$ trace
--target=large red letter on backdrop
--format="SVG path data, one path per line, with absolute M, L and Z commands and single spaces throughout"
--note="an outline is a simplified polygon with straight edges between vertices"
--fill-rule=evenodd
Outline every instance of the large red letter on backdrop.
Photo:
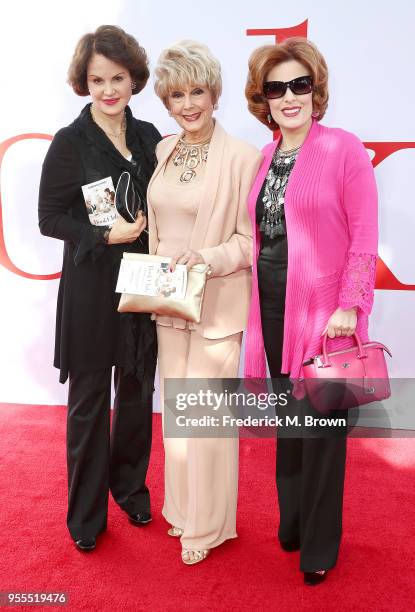
M 369 149 L 374 151 L 375 153 L 372 163 L 374 168 L 380 164 L 390 156 L 398 151 L 405 149 L 415 148 L 415 142 L 364 142 L 365 146 Z M 378 260 L 376 272 L 376 289 L 393 290 L 415 290 L 415 285 L 401 283 L 393 273 L 386 265 L 380 257 Z
M 247 29 L 247 35 L 250 36 L 271 35 L 275 35 L 275 42 L 282 42 L 284 39 L 295 36 L 299 36 L 307 38 L 308 24 L 307 18 L 305 21 L 298 25 L 288 28 L 255 29 Z
M 0 187 L 0 264 L 10 271 L 25 278 L 40 280 L 48 280 L 60 278 L 60 272 L 54 274 L 44 275 L 38 275 L 25 272 L 21 270 L 13 264 L 7 252 L 4 235 L 3 218 L 1 191 L 1 184 Z M 13 137 L 0 144 L 0 170 L 4 156 L 9 147 L 19 141 L 29 139 L 37 139 L 52 140 L 51 135 L 34 133 L 32 134 L 24 134 Z

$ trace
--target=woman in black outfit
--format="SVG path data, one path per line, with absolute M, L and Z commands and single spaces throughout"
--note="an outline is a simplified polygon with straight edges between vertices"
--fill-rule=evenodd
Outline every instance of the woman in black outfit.
M 101 26 L 93 33 L 85 35 L 77 45 L 69 71 L 68 81 L 78 95 L 91 95 L 92 101 L 71 124 L 56 133 L 44 161 L 39 192 L 39 225 L 41 233 L 64 241 L 63 267 L 58 296 L 54 366 L 60 369 L 60 382 L 64 383 L 69 376 L 67 435 L 67 452 L 69 499 L 67 522 L 70 533 L 78 548 L 83 551 L 95 549 L 96 537 L 107 528 L 108 489 L 135 526 L 151 521 L 149 492 L 145 482 L 151 445 L 152 398 L 157 349 L 155 329 L 149 315 L 121 314 L 117 312 L 119 296 L 114 292 L 123 251 L 148 252 L 145 210 L 146 189 L 155 164 L 154 148 L 162 137 L 152 124 L 134 119 L 128 105 L 131 95 L 141 91 L 149 78 L 146 54 L 133 37 L 115 26 Z M 115 188 L 122 171 L 129 172 L 144 213 L 140 212 L 135 222 L 129 223 L 118 217 L 112 227 L 95 225 L 91 205 L 88 212 L 82 186 L 110 177 Z M 115 391 L 114 412 L 111 435 L 110 426 L 111 373 L 113 365 Z

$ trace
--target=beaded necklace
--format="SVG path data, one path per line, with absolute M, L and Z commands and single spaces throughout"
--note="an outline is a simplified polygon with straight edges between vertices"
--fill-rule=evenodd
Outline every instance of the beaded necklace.
M 277 148 L 275 152 L 269 169 L 266 178 L 266 182 L 262 201 L 264 205 L 264 210 L 259 230 L 266 236 L 272 239 L 276 236 L 285 234 L 286 233 L 283 221 L 284 217 L 284 209 L 285 193 L 289 177 L 298 155 L 301 146 L 287 151 L 283 151 Z

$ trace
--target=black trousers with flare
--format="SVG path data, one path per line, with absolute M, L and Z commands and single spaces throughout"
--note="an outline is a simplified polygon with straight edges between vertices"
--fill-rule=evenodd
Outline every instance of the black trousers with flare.
M 67 457 L 69 497 L 68 502 L 67 524 L 73 540 L 96 536 L 106 529 L 107 521 L 109 489 L 120 507 L 128 513 L 150 512 L 150 493 L 145 483 L 151 448 L 152 432 L 152 397 L 141 399 L 141 384 L 133 375 L 123 376 L 123 369 L 115 367 L 114 372 L 115 397 L 111 433 L 110 431 L 111 369 L 87 372 L 70 372 L 67 421 Z
M 336 564 L 342 531 L 342 512 L 346 451 L 346 427 L 338 436 L 327 436 L 325 432 L 321 437 L 304 435 L 303 430 L 297 429 L 298 437 L 291 427 L 278 431 L 276 467 L 276 480 L 280 513 L 279 538 L 282 543 L 300 550 L 300 571 L 314 571 L 331 568 Z M 276 387 L 275 393 L 290 387 L 288 376 L 281 374 L 285 300 L 287 273 L 287 236 L 279 236 L 262 244 L 258 262 L 258 274 L 263 338 L 270 373 Z M 305 415 L 323 416 L 315 413 L 306 398 L 295 402 L 292 411 L 302 423 Z M 283 416 L 282 409 L 278 416 Z

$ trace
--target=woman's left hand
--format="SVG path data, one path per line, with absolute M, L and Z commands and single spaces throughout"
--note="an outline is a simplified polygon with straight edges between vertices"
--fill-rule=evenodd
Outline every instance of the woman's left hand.
M 197 264 L 204 264 L 205 261 L 201 254 L 196 251 L 190 249 L 183 252 L 178 253 L 172 257 L 170 264 L 170 269 L 173 273 L 177 264 L 181 264 L 186 265 L 188 270 L 192 267 Z
M 353 308 L 346 310 L 339 308 L 332 314 L 322 334 L 323 335 L 327 332 L 329 338 L 332 338 L 344 336 L 350 336 L 354 334 L 357 323 L 357 308 L 353 307 Z

